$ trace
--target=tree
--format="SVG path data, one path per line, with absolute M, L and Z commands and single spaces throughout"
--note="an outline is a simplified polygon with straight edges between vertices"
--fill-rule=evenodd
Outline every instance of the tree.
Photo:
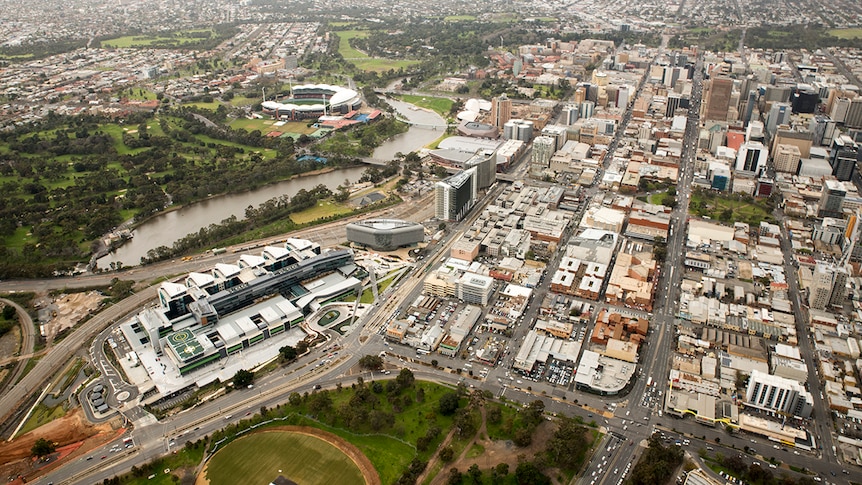
M 299 355 L 301 355 L 305 353 L 308 349 L 308 344 L 304 339 L 296 344 L 296 350 Z
M 467 474 L 472 482 L 476 485 L 481 485 L 482 481 L 482 472 L 479 468 L 477 464 L 474 464 L 469 467 Z
M 383 365 L 383 360 L 380 356 L 367 354 L 360 358 L 359 363 L 360 366 L 366 369 L 373 370 L 378 370 L 382 369 Z
M 520 485 L 550 485 L 551 482 L 549 478 L 541 472 L 537 466 L 532 462 L 520 462 L 517 467 L 515 473 L 516 482 Z
M 441 414 L 446 415 L 451 415 L 458 409 L 459 403 L 459 395 L 455 392 L 449 392 L 440 397 L 438 404 L 438 410 Z
M 17 313 L 15 309 L 12 305 L 7 305 L 3 307 L 2 316 L 5 321 L 6 320 L 12 320 L 16 317 Z
M 438 360 L 434 359 L 432 359 L 431 362 L 431 366 L 435 368 L 437 368 L 439 363 Z
M 296 392 L 294 392 L 290 394 L 288 399 L 290 404 L 293 406 L 298 406 L 302 403 L 302 398 L 300 394 Z
M 496 473 L 500 477 L 505 477 L 509 472 L 509 465 L 506 463 L 499 463 L 495 468 Z
M 54 452 L 56 448 L 53 442 L 47 440 L 43 438 L 38 438 L 32 447 L 31 450 L 32 455 L 39 457 L 42 457 L 50 454 Z
M 279 349 L 280 357 L 281 355 L 282 360 L 286 362 L 290 362 L 297 358 L 297 352 L 295 348 L 291 346 L 284 346 Z
M 399 388 L 403 390 L 413 385 L 415 378 L 411 370 L 407 368 L 402 368 L 395 380 Z
M 447 485 L 461 485 L 463 478 L 462 474 L 457 468 L 453 467 L 450 471 L 447 481 Z
M 243 369 L 239 369 L 233 378 L 234 387 L 238 389 L 246 387 L 250 385 L 254 382 L 254 373 L 250 371 Z
M 439 455 L 441 460 L 445 462 L 447 462 L 451 461 L 454 457 L 454 451 L 452 447 L 451 446 L 447 446 L 440 450 L 440 454 Z

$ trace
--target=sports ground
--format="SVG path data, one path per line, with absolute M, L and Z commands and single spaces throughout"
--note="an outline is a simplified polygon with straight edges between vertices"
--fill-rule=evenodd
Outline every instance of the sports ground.
M 338 483 L 375 485 L 380 484 L 380 479 L 367 457 L 355 447 L 336 435 L 312 427 L 286 426 L 255 433 L 232 442 L 215 454 L 209 461 L 196 482 L 197 485 L 234 485 L 240 483 L 267 484 L 280 475 L 301 485 L 328 484 Z

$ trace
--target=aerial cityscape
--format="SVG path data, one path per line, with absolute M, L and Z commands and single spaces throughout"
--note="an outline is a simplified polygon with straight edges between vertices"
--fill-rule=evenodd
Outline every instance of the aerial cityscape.
M 406 484 L 765 485 L 862 484 L 862 4 L 853 1 L 485 2 L 316 1 L 16 2 L 0 0 L 0 456 L 0 478 L 15 484 Z

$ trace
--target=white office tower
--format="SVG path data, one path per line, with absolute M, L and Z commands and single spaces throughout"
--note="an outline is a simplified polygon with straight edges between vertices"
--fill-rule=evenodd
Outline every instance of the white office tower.
M 755 369 L 751 371 L 746 394 L 746 406 L 767 411 L 775 411 L 790 414 L 797 417 L 808 418 L 811 414 L 813 406 L 813 397 L 800 382 L 790 379 L 768 374 Z
M 766 165 L 768 157 L 768 149 L 761 143 L 756 141 L 754 142 L 746 142 L 741 146 L 737 155 L 736 163 L 734 169 L 737 171 L 743 171 L 753 173 L 758 176 Z
M 628 105 L 631 98 L 629 88 L 626 84 L 618 87 L 617 102 L 617 107 L 623 109 L 627 108 Z
M 535 177 L 542 177 L 545 171 L 549 166 L 550 160 L 555 151 L 554 146 L 556 141 L 552 138 L 547 136 L 538 136 L 533 142 L 531 165 L 531 174 Z
M 764 137 L 764 126 L 762 122 L 754 120 L 750 122 L 746 129 L 746 141 L 750 141 L 753 139 L 758 140 L 762 140 Z

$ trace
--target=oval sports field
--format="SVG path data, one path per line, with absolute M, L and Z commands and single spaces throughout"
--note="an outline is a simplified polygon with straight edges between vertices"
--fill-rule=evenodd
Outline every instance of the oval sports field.
M 301 485 L 359 484 L 374 485 L 380 484 L 379 476 L 368 459 L 360 450 L 337 435 L 311 427 L 295 426 L 282 426 L 251 434 L 231 442 L 212 457 L 197 479 L 196 485 L 233 485 L 242 483 L 266 485 L 281 475 Z

